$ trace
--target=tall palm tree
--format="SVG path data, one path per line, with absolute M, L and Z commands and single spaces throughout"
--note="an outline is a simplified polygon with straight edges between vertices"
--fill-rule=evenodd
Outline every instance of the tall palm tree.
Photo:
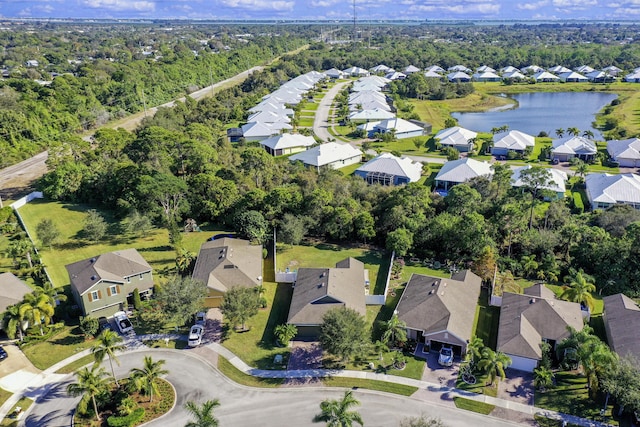
M 131 377 L 136 387 L 149 395 L 151 403 L 153 400 L 153 396 L 158 393 L 158 389 L 156 381 L 161 375 L 166 375 L 169 371 L 161 368 L 166 362 L 165 360 L 161 360 L 154 362 L 151 356 L 144 356 L 144 366 L 142 369 L 138 368 L 131 369 Z
M 598 391 L 599 383 L 599 379 L 605 372 L 609 372 L 614 368 L 617 361 L 617 355 L 610 350 L 608 346 L 596 338 L 581 346 L 578 350 L 578 356 L 587 379 L 587 384 L 590 396 L 594 397 Z
M 482 353 L 485 347 L 482 339 L 476 336 L 472 337 L 472 338 L 467 346 L 467 355 L 472 365 L 476 363 L 482 358 Z
M 570 127 L 568 128 L 567 129 L 567 133 L 568 133 L 573 136 L 577 136 L 580 134 L 580 130 L 576 127 Z
M 57 301 L 67 301 L 67 296 L 63 293 L 58 293 L 58 289 L 55 288 L 49 281 L 45 281 L 42 286 L 38 286 L 34 289 L 36 294 L 42 294 L 46 295 L 49 299 L 51 305 L 55 308 L 57 304 Z
M 593 311 L 594 307 L 594 299 L 591 293 L 596 291 L 596 285 L 592 283 L 593 278 L 580 270 L 569 277 L 570 282 L 569 285 L 563 287 L 563 291 L 560 296 L 561 298 L 569 301 L 583 304 Z
M 34 292 L 25 295 L 23 303 L 21 307 L 24 311 L 27 319 L 34 325 L 39 325 L 41 335 L 44 335 L 43 324 L 47 326 L 50 322 L 55 310 L 48 296 L 41 293 Z
M 108 375 L 105 370 L 97 365 L 93 365 L 90 369 L 87 367 L 82 368 L 74 373 L 77 379 L 77 383 L 72 383 L 67 386 L 67 393 L 72 396 L 82 396 L 81 403 L 85 408 L 90 399 L 92 402 L 96 417 L 97 420 L 101 420 L 95 397 L 107 390 L 109 380 L 107 379 Z
M 339 400 L 328 399 L 320 403 L 321 413 L 316 415 L 313 420 L 313 422 L 326 422 L 326 427 L 351 427 L 354 422 L 362 426 L 364 425 L 361 415 L 356 411 L 349 410 L 353 407 L 361 404 L 353 395 L 352 391 L 349 390 L 344 393 L 343 399 Z
M 503 379 L 506 377 L 505 370 L 512 362 L 511 358 L 502 352 L 495 352 L 488 347 L 485 347 L 482 352 L 482 357 L 478 363 L 478 367 L 486 373 L 491 380 L 490 385 L 492 385 L 498 376 Z
M 100 364 L 108 356 L 111 369 L 117 387 L 119 387 L 119 384 L 115 375 L 113 364 L 114 359 L 118 366 L 120 363 L 115 353 L 118 351 L 124 350 L 126 346 L 124 345 L 123 340 L 117 333 L 109 329 L 105 329 L 98 337 L 98 339 L 95 344 L 91 347 L 90 351 L 94 356 L 96 364 Z
M 536 254 L 530 255 L 523 255 L 521 259 L 521 266 L 525 273 L 526 277 L 532 277 L 537 270 L 539 266 L 538 262 L 536 260 Z
M 388 320 L 385 326 L 385 330 L 382 336 L 382 340 L 391 346 L 395 346 L 397 343 L 402 344 L 407 341 L 406 324 L 405 322 L 399 319 L 397 313 L 394 313 L 392 317 Z
M 389 351 L 389 348 L 386 342 L 379 340 L 377 340 L 374 344 L 373 349 L 374 347 L 375 352 L 379 354 L 379 360 L 383 360 L 383 353 Z
M 590 130 L 587 130 L 583 132 L 583 135 L 584 137 L 593 139 L 595 137 L 594 132 Z
M 559 128 L 555 130 L 556 135 L 560 138 L 561 138 L 564 136 L 565 130 L 563 128 Z
M 192 252 L 184 248 L 179 248 L 175 251 L 177 251 L 176 261 L 176 265 L 180 274 L 184 275 L 188 273 L 196 257 L 195 253 Z
M 21 342 L 23 339 L 23 324 L 27 318 L 26 310 L 30 307 L 21 303 L 20 303 L 7 307 L 3 321 L 3 328 L 10 339 L 15 339 L 16 334 Z
M 188 401 L 185 405 L 185 407 L 190 414 L 195 418 L 195 421 L 189 421 L 184 427 L 218 427 L 218 422 L 212 411 L 220 405 L 219 399 L 209 400 L 199 405 L 192 401 Z

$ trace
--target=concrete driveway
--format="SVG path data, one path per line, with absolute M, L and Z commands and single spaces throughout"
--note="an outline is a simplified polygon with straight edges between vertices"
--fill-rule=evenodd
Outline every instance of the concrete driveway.
M 287 370 L 294 370 L 317 369 L 322 367 L 322 348 L 319 342 L 313 341 L 291 341 L 291 352 L 287 366 Z M 315 378 L 291 378 L 284 381 L 284 386 L 300 386 L 321 385 L 321 379 Z
M 3 346 L 9 356 L 0 363 L 0 387 L 9 391 L 21 390 L 26 383 L 28 383 L 42 372 L 34 366 L 16 345 L 12 344 L 5 344 Z
M 534 405 L 534 382 L 533 375 L 527 372 L 519 371 L 512 369 L 505 370 L 506 378 L 500 381 L 498 387 L 498 392 L 497 397 L 502 399 L 509 400 L 528 405 Z
M 455 361 L 451 367 L 445 367 L 438 364 L 438 353 L 432 352 L 426 354 L 426 363 L 421 380 L 442 385 L 440 386 L 455 388 L 459 370 L 459 362 Z

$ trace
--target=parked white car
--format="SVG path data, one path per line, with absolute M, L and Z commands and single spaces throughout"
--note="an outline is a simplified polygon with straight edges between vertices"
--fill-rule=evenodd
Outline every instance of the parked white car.
M 193 325 L 191 328 L 188 339 L 188 346 L 191 347 L 195 347 L 199 346 L 202 342 L 202 338 L 204 334 L 204 327 L 201 325 Z
M 439 364 L 443 366 L 447 366 L 448 367 L 453 365 L 453 361 L 454 357 L 453 350 L 451 347 L 447 347 L 443 346 L 440 350 L 438 361 Z
M 131 322 L 127 316 L 123 311 L 119 311 L 114 314 L 114 319 L 117 326 L 119 330 L 122 334 L 127 335 L 135 332 L 133 326 Z
M 205 326 L 206 322 L 206 313 L 204 312 L 199 312 L 196 314 L 195 323 L 196 325 L 200 325 Z

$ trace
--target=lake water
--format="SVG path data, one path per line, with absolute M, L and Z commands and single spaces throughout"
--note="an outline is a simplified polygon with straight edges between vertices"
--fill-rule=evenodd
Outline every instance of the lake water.
M 598 140 L 603 138 L 600 132 L 592 127 L 592 123 L 595 119 L 595 114 L 617 97 L 616 94 L 597 92 L 581 92 L 551 93 L 537 92 L 512 95 L 511 98 L 515 99 L 519 104 L 517 108 L 476 113 L 452 113 L 452 116 L 458 120 L 460 126 L 478 132 L 490 132 L 492 128 L 508 125 L 510 130 L 518 130 L 536 136 L 542 131 L 546 131 L 550 137 L 556 137 L 555 130 L 561 128 L 577 127 L 582 132 L 590 129 Z

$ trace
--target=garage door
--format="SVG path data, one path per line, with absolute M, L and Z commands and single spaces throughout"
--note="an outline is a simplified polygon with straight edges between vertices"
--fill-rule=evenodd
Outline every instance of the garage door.
M 526 358 L 513 355 L 508 355 L 511 357 L 512 361 L 510 368 L 522 371 L 528 372 L 532 372 L 537 367 L 538 361 L 533 359 Z

